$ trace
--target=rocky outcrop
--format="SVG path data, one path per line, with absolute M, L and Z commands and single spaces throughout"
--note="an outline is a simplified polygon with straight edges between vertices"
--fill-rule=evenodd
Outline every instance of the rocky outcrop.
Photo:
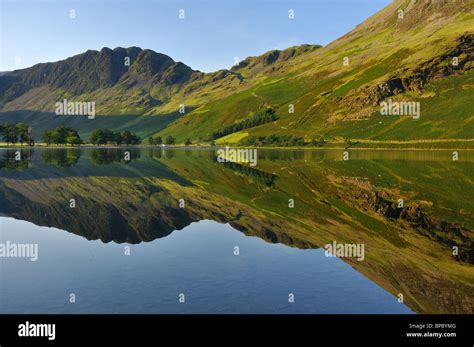
M 397 72 L 384 81 L 375 85 L 369 84 L 362 87 L 347 96 L 345 102 L 357 107 L 377 106 L 385 99 L 408 91 L 421 93 L 429 82 L 450 76 L 464 73 L 474 67 L 473 59 L 474 47 L 474 34 L 466 33 L 458 38 L 454 47 L 448 52 L 442 55 L 438 56 L 423 63 L 413 70 L 405 69 Z M 457 60 L 457 65 L 453 64 L 455 57 Z
M 128 87 L 150 83 L 167 86 L 186 82 L 195 71 L 181 62 L 176 62 L 168 56 L 147 49 L 143 50 L 137 47 L 124 48 L 120 47 L 112 49 L 105 47 L 99 51 L 89 50 L 84 53 L 56 62 L 38 64 L 32 67 L 15 71 L 0 76 L 0 104 L 4 104 L 20 96 L 31 89 L 42 86 L 46 86 L 63 89 L 76 96 L 84 93 L 96 91 L 98 88 L 111 87 L 123 82 Z

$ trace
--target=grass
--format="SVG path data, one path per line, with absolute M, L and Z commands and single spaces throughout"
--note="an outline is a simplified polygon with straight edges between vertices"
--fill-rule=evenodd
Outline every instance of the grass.
M 15 123 L 24 122 L 33 128 L 33 135 L 37 141 L 40 137 L 41 133 L 62 125 L 76 129 L 81 137 L 86 140 L 88 139 L 93 130 L 100 128 L 106 128 L 115 131 L 121 131 L 128 130 L 137 134 L 144 139 L 155 133 L 157 129 L 165 128 L 169 124 L 181 116 L 179 113 L 156 116 L 138 116 L 128 115 L 102 116 L 98 115 L 93 119 L 89 119 L 84 116 L 58 116 L 52 113 L 21 111 L 8 112 L 0 113 L 0 120 L 1 124 L 10 122 Z
M 215 143 L 219 145 L 222 144 L 236 144 L 238 143 L 247 137 L 248 137 L 248 133 L 244 131 L 233 133 L 232 133 L 216 140 Z
M 472 139 L 474 132 L 474 116 L 471 108 L 474 82 L 474 70 L 467 69 L 457 75 L 430 81 L 422 94 L 406 92 L 392 98 L 398 100 L 420 101 L 422 117 L 415 121 L 409 118 L 380 116 L 378 106 L 370 105 L 370 100 L 359 103 L 353 100 L 365 100 L 376 87 L 391 78 L 413 76 L 423 64 L 454 51 L 459 36 L 474 29 L 474 18 L 471 14 L 455 12 L 449 20 L 416 21 L 409 25 L 413 18 L 403 22 L 397 21 L 395 5 L 392 4 L 340 39 L 324 47 L 315 49 L 269 66 L 245 67 L 240 72 L 202 74 L 188 84 L 163 88 L 146 83 L 138 88 L 123 89 L 119 86 L 105 88 L 80 96 L 78 100 L 97 100 L 98 108 L 104 115 L 89 123 L 81 119 L 48 117 L 37 113 L 24 117 L 17 113 L 13 117 L 4 112 L 0 117 L 4 121 L 25 121 L 40 131 L 62 124 L 78 128 L 82 137 L 87 137 L 93 128 L 106 127 L 112 130 L 130 130 L 145 138 L 151 135 L 174 136 L 179 144 L 188 139 L 201 144 L 215 131 L 244 119 L 262 108 L 270 106 L 276 109 L 280 120 L 235 134 L 218 142 L 236 144 L 247 136 L 284 135 L 302 136 L 308 139 L 321 136 L 335 143 L 338 138 L 379 141 L 399 141 L 449 139 Z M 32 92 L 14 106 L 43 109 L 49 104 L 45 101 L 71 95 L 60 89 L 53 91 Z M 186 114 L 180 115 L 176 111 L 180 103 L 186 104 Z M 360 111 L 364 111 L 363 121 L 352 119 Z M 341 64 L 344 57 L 351 59 L 348 67 Z M 411 9 L 415 13 L 423 6 L 419 5 Z M 294 113 L 289 113 L 289 106 L 294 106 Z M 415 146 L 426 147 L 426 143 L 421 142 Z M 451 15 L 447 12 L 433 18 Z M 443 147 L 438 142 L 432 147 Z M 375 146 L 367 141 L 366 146 Z M 403 148 L 407 144 L 396 144 Z M 470 145 L 459 144 L 465 148 Z

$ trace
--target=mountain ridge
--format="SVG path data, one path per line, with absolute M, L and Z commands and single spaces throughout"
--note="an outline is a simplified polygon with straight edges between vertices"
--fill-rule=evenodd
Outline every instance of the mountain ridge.
M 171 99 L 171 94 L 182 88 L 185 94 L 191 94 L 206 85 L 218 85 L 221 80 L 225 83 L 242 82 L 245 78 L 239 71 L 242 67 L 237 66 L 230 69 L 223 69 L 213 72 L 206 73 L 193 69 L 181 62 L 176 62 L 167 55 L 148 49 L 133 46 L 126 48 L 119 47 L 112 49 L 105 47 L 99 51 L 90 50 L 56 62 L 36 64 L 32 67 L 13 71 L 0 76 L 0 104 L 5 111 L 21 110 L 22 96 L 26 95 L 25 99 L 30 98 L 29 92 L 37 88 L 48 88 L 41 93 L 53 95 L 46 97 L 47 103 L 37 104 L 33 107 L 35 111 L 49 112 L 53 111 L 54 100 L 68 97 L 70 99 L 79 98 L 85 99 L 84 94 L 92 94 L 90 99 L 97 98 L 100 105 L 101 97 L 97 97 L 97 93 L 100 89 L 111 88 L 122 88 L 123 96 L 122 100 L 130 100 L 132 106 L 141 105 L 131 114 L 140 114 L 154 106 L 162 105 Z M 285 50 L 275 50 L 271 53 L 281 55 L 280 60 L 285 60 L 319 46 L 315 45 L 304 45 L 297 47 L 291 47 Z M 258 64 L 259 60 L 261 56 L 247 58 L 244 62 Z M 259 66 L 255 69 L 251 69 L 251 74 L 258 74 L 263 68 Z M 139 93 L 140 97 L 135 101 L 130 91 Z M 110 105 L 106 105 L 98 110 L 104 111 Z M 129 66 L 125 66 L 125 59 L 129 59 Z M 272 65 L 268 60 L 265 67 Z
M 364 138 L 372 140 L 403 140 L 446 138 L 472 138 L 474 127 L 466 101 L 472 96 L 474 29 L 473 0 L 445 1 L 397 0 L 358 25 L 355 29 L 323 47 L 318 45 L 300 45 L 281 50 L 273 50 L 258 56 L 246 58 L 231 68 L 208 73 L 198 71 L 161 53 L 135 47 L 89 51 L 55 63 L 38 64 L 30 68 L 0 75 L 0 111 L 7 113 L 24 109 L 37 112 L 53 112 L 53 103 L 64 98 L 80 101 L 96 101 L 98 115 L 137 115 L 152 116 L 173 115 L 174 120 L 163 127 L 143 130 L 144 135 L 175 136 L 180 143 L 189 138 L 197 142 L 208 141 L 212 133 L 242 121 L 269 107 L 273 108 L 279 116 L 276 121 L 239 131 L 218 140 L 219 143 L 237 144 L 253 136 L 263 136 L 271 134 L 303 136 L 308 142 L 312 138 Z M 421 103 L 423 112 L 422 118 L 417 124 L 404 119 L 378 117 L 378 104 L 387 98 L 406 99 Z M 130 56 L 130 67 L 125 67 L 122 63 L 126 56 Z M 183 104 L 186 108 L 184 113 L 177 112 Z M 465 126 L 453 128 L 453 122 Z M 457 65 L 450 64 L 455 57 L 458 61 Z M 118 126 L 111 118 L 111 128 Z

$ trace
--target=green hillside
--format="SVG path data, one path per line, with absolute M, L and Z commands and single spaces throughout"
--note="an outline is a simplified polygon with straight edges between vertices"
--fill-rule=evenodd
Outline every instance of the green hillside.
M 143 137 L 173 135 L 180 144 L 188 138 L 195 142 L 210 142 L 213 133 L 242 122 L 269 108 L 276 110 L 277 120 L 241 130 L 214 140 L 218 143 L 238 144 L 252 136 L 291 135 L 302 137 L 308 141 L 322 137 L 331 141 L 340 141 L 344 139 L 390 141 L 453 139 L 462 140 L 473 139 L 474 130 L 473 113 L 470 103 L 473 95 L 474 0 L 440 1 L 397 0 L 359 25 L 352 31 L 326 46 L 304 45 L 247 58 L 229 70 L 222 70 L 212 73 L 202 73 L 159 53 L 134 47 L 89 51 L 56 63 L 39 64 L 29 68 L 0 75 L 0 123 L 14 120 L 28 110 L 30 115 L 21 119 L 34 127 L 61 123 L 63 118 L 54 115 L 54 103 L 65 98 L 71 101 L 95 101 L 98 116 L 93 122 L 64 119 L 64 123 L 74 123 L 82 135 L 87 135 L 95 126 L 119 129 L 131 127 Z M 389 99 L 395 102 L 420 102 L 420 118 L 380 114 L 380 103 Z M 130 57 L 130 66 L 125 66 L 123 60 Z M 177 111 L 184 105 L 184 114 Z
M 180 139 L 189 136 L 206 138 L 212 128 L 230 124 L 248 116 L 254 110 L 269 105 L 276 108 L 280 119 L 273 123 L 259 126 L 228 137 L 221 142 L 235 143 L 253 135 L 260 136 L 271 134 L 292 134 L 309 138 L 325 137 L 330 139 L 340 137 L 381 140 L 404 140 L 454 138 L 463 139 L 472 138 L 474 131 L 473 112 L 469 102 L 473 95 L 472 59 L 474 31 L 473 1 L 458 2 L 454 5 L 447 2 L 432 2 L 396 1 L 341 38 L 323 48 L 311 51 L 292 59 L 290 63 L 281 63 L 259 83 L 211 104 L 202 106 L 165 129 L 160 134 L 175 134 Z M 414 120 L 408 117 L 381 116 L 379 103 L 387 98 L 420 102 L 421 114 L 420 119 Z M 398 9 L 404 9 L 404 19 L 398 19 Z M 458 58 L 459 66 L 452 66 L 451 62 L 454 57 Z M 349 66 L 343 64 L 345 56 L 349 59 Z M 294 113 L 289 112 L 290 104 L 294 105 Z

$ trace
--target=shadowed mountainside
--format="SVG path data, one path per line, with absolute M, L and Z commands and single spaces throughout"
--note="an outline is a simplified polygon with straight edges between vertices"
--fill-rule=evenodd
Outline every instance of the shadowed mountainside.
M 134 47 L 89 51 L 59 62 L 42 64 L 0 75 L 0 104 L 4 119 L 12 120 L 8 112 L 21 110 L 54 112 L 54 103 L 60 100 L 96 101 L 98 115 L 143 115 L 153 117 L 173 114 L 174 118 L 153 127 L 140 118 L 135 124 L 142 137 L 157 134 L 162 136 L 173 135 L 180 143 L 187 139 L 202 142 L 208 140 L 212 133 L 250 118 L 268 107 L 272 107 L 278 116 L 278 120 L 239 131 L 218 139 L 218 143 L 238 143 L 252 136 L 264 136 L 269 134 L 302 136 L 307 140 L 321 137 L 338 140 L 343 138 L 381 140 L 471 139 L 474 132 L 470 102 L 472 98 L 473 74 L 474 0 L 460 0 L 454 1 L 396 0 L 345 35 L 326 46 L 306 45 L 271 51 L 260 56 L 247 58 L 232 68 L 211 73 L 202 73 L 159 53 Z M 421 103 L 421 118 L 415 121 L 409 117 L 380 116 L 379 103 L 389 98 L 398 101 L 415 101 Z M 110 128 L 118 127 L 117 121 L 110 117 Z M 185 114 L 177 113 L 180 104 L 185 105 Z M 35 113 L 31 113 L 31 122 L 35 122 Z M 86 134 L 79 123 L 81 133 Z M 124 63 L 129 57 L 130 65 Z

